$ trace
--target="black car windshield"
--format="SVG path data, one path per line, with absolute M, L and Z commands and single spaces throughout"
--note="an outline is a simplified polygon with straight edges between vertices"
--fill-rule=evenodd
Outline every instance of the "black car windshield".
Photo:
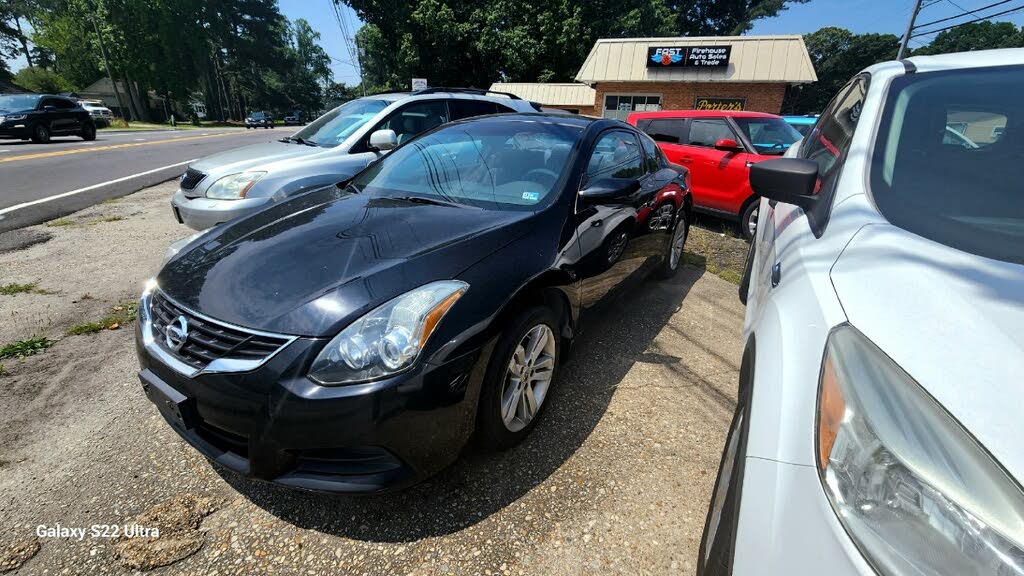
M 1009 262 L 1024 263 L 1024 194 L 1020 193 L 1019 164 L 1024 155 L 1024 111 L 1020 108 L 1019 95 L 1024 92 L 1024 67 L 1016 66 L 910 74 L 895 79 L 891 85 L 871 161 L 871 192 L 877 207 L 891 223 L 921 236 L 964 251 Z
M 556 186 L 568 169 L 569 160 L 582 132 L 578 126 L 530 121 L 488 119 L 452 125 L 418 138 L 403 146 L 358 176 L 352 183 L 358 191 L 376 196 L 389 197 L 422 197 L 488 209 L 534 211 L 549 205 L 554 199 Z
M 34 109 L 38 101 L 43 96 L 36 94 L 18 94 L 14 95 L 0 96 L 0 110 L 15 111 Z
M 262 119 L 266 117 L 266 114 L 263 112 L 253 112 L 250 116 L 251 118 L 256 119 Z
M 334 109 L 317 119 L 295 134 L 295 137 L 300 138 L 307 142 L 326 147 L 333 147 L 338 145 L 391 103 L 385 100 L 370 100 L 360 99 L 348 102 Z
M 758 154 L 767 155 L 783 155 L 788 148 L 802 137 L 800 133 L 781 118 L 763 117 L 735 117 L 735 121 L 753 146 Z

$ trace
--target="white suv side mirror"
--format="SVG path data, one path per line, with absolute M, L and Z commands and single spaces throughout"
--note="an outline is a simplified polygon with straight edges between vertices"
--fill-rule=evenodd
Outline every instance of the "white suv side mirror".
M 369 140 L 369 147 L 376 150 L 383 151 L 388 151 L 398 146 L 398 139 L 396 133 L 392 130 L 387 129 L 383 130 L 377 130 L 372 133 Z

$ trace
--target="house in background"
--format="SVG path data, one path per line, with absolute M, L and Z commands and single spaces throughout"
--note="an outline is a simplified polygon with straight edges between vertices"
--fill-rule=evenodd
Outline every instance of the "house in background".
M 24 88 L 16 84 L 9 80 L 0 77 L 0 95 L 9 94 L 14 94 L 33 93 L 33 91 Z
M 138 87 L 134 86 L 130 94 L 124 82 L 119 81 L 116 84 L 123 106 L 129 110 L 122 110 L 118 103 L 118 99 L 113 89 L 113 85 L 109 78 L 104 77 L 75 93 L 80 99 L 101 100 L 116 116 L 138 120 L 157 121 L 163 121 L 165 117 L 163 100 L 151 90 L 146 93 L 145 101 L 143 102 Z

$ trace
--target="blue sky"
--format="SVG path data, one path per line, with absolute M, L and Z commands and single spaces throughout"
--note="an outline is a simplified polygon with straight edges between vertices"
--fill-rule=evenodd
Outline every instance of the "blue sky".
M 857 33 L 890 33 L 901 36 L 905 30 L 909 16 L 914 4 L 914 0 L 812 0 L 805 4 L 793 4 L 778 16 L 756 22 L 749 34 L 806 34 L 827 26 L 843 27 Z M 920 24 L 960 14 L 991 4 L 996 0 L 924 0 L 922 10 L 916 22 Z M 1024 25 L 1024 11 L 996 17 L 996 21 L 1012 21 L 1019 26 Z M 911 40 L 911 46 L 918 47 L 927 43 L 933 35 Z M 966 16 L 963 20 L 953 20 L 930 27 L 937 28 L 972 19 Z M 1007 5 L 980 12 L 979 15 L 1002 11 Z
M 879 32 L 901 35 L 905 28 L 914 0 L 812 0 L 805 4 L 793 4 L 778 16 L 756 22 L 749 34 L 806 34 L 827 26 L 844 27 L 856 33 Z M 358 74 L 345 45 L 339 24 L 335 18 L 331 0 L 278 0 L 282 13 L 290 19 L 306 18 L 321 35 L 321 44 L 332 59 L 332 67 L 337 81 L 352 85 L 358 83 Z M 924 7 L 917 21 L 923 23 L 957 15 L 992 3 L 995 0 L 924 0 Z M 353 34 L 361 24 L 353 11 L 346 6 L 342 6 Z M 1024 25 L 1024 10 L 996 19 L 1013 22 L 1019 26 Z M 17 70 L 25 65 L 23 57 L 10 62 L 12 70 Z M 912 46 L 924 45 L 931 38 L 925 37 L 912 40 Z M 958 22 L 958 20 L 935 25 L 939 27 Z M 1006 6 L 1000 6 L 986 12 L 1000 11 Z

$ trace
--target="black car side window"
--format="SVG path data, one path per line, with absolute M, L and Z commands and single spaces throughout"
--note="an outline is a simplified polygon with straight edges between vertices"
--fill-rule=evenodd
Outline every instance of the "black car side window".
M 598 139 L 591 154 L 586 172 L 585 185 L 604 178 L 638 178 L 644 173 L 643 154 L 635 136 L 628 132 L 621 130 L 611 130 L 601 135 Z
M 652 139 L 647 137 L 641 136 L 640 139 L 644 153 L 644 159 L 645 171 L 648 175 L 657 172 L 661 167 L 659 162 L 658 147 Z

